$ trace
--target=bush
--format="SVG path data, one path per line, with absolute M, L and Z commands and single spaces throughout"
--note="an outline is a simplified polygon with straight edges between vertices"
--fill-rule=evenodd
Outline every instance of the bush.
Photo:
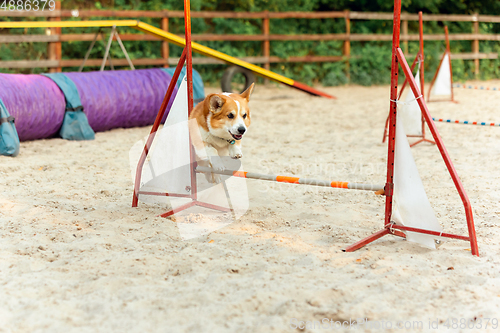
M 326 11 L 339 10 L 368 11 L 392 11 L 392 1 L 377 0 L 192 0 L 192 10 L 241 11 Z M 365 85 L 390 83 L 391 45 L 387 42 L 351 42 L 350 78 L 351 82 Z M 271 65 L 271 70 L 307 84 L 341 85 L 347 82 L 345 61 L 333 63 L 279 63 Z M 428 13 L 469 14 L 475 12 L 487 14 L 500 12 L 500 2 L 496 0 L 411 0 L 403 0 L 403 10 L 414 13 L 421 9 Z M 275 19 L 270 22 L 271 34 L 301 34 L 342 33 L 346 31 L 344 19 Z M 66 0 L 62 3 L 63 9 L 81 9 L 108 8 L 130 10 L 183 10 L 183 2 L 176 0 L 127 1 L 123 0 L 104 0 L 99 2 L 84 0 Z M 285 59 L 291 56 L 320 55 L 342 56 L 342 41 L 271 41 L 271 55 Z M 192 20 L 193 33 L 242 34 L 261 34 L 262 22 L 257 19 L 206 19 L 196 18 Z M 25 59 L 46 59 L 46 47 L 43 43 L 1 44 L 0 52 L 2 60 Z M 262 42 L 225 42 L 209 41 L 202 44 L 236 57 L 262 56 Z M 129 41 L 124 43 L 132 59 L 141 58 L 161 58 L 159 42 L 137 42 Z M 357 21 L 351 21 L 351 33 L 392 34 L 392 25 L 390 21 Z M 431 80 L 445 46 L 442 42 L 426 42 L 425 78 Z M 226 65 L 197 65 L 197 69 L 208 84 L 218 84 Z M 453 60 L 453 78 L 458 81 L 474 78 L 473 61 Z M 90 42 L 63 43 L 63 59 L 83 58 Z M 481 79 L 500 78 L 500 60 L 481 60 Z M 448 23 L 451 33 L 472 32 L 472 25 L 469 21 Z M 424 33 L 443 33 L 443 22 L 424 22 Z M 500 47 L 497 41 L 481 41 L 480 52 L 500 52 Z M 452 41 L 452 52 L 471 52 L 471 42 Z M 170 31 L 182 35 L 184 25 L 182 19 L 170 18 Z M 480 24 L 481 33 L 500 33 L 500 24 Z M 102 58 L 104 54 L 104 43 L 97 43 L 90 58 Z M 124 58 L 120 49 L 115 42 L 110 51 L 112 57 Z M 65 29 L 65 33 L 93 33 L 96 29 Z M 170 56 L 180 56 L 182 49 L 171 44 Z M 415 34 L 418 30 L 418 22 L 409 22 L 409 32 Z M 418 42 L 409 42 L 409 53 L 416 54 Z M 159 19 L 142 18 L 145 22 L 159 27 Z M 47 69 L 26 69 L 24 73 L 41 72 Z M 119 33 L 137 32 L 131 29 L 120 28 Z M 24 33 L 17 28 L 7 33 Z

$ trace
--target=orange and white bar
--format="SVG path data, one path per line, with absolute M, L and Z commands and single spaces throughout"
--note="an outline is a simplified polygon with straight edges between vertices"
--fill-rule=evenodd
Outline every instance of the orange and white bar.
M 268 175 L 250 172 L 229 170 L 218 171 L 208 167 L 197 166 L 196 172 L 205 173 L 211 173 L 229 176 L 244 178 L 263 180 L 294 184 L 298 184 L 319 186 L 335 188 L 350 189 L 372 191 L 380 191 L 384 189 L 384 185 L 357 183 L 333 181 L 319 180 L 305 178 L 274 175 Z

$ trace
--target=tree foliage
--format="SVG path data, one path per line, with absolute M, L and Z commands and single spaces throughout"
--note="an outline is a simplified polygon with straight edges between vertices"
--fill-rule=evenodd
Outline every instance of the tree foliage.
M 318 11 L 340 11 L 345 10 L 375 12 L 392 12 L 393 1 L 384 0 L 191 0 L 193 11 Z M 351 42 L 351 53 L 350 68 L 351 82 L 366 85 L 388 83 L 390 78 L 390 42 Z M 271 70 L 309 84 L 318 83 L 329 85 L 343 84 L 347 82 L 345 62 L 329 63 L 288 63 L 271 64 Z M 460 14 L 485 14 L 500 13 L 500 0 L 402 0 L 403 11 L 415 13 L 421 10 L 425 13 Z M 346 31 L 344 19 L 272 19 L 270 23 L 270 34 L 303 34 L 342 33 Z M 84 0 L 66 0 L 62 3 L 63 9 L 81 9 L 168 10 L 183 10 L 183 0 L 151 0 L 147 1 L 103 0 L 99 2 Z M 342 55 L 342 41 L 271 41 L 271 55 L 286 59 L 291 56 L 320 55 Z M 258 19 L 204 19 L 196 18 L 192 21 L 193 33 L 236 34 L 260 34 L 262 30 L 262 21 Z M 46 47 L 41 43 L 24 43 L 0 46 L 0 56 L 1 60 L 20 59 L 45 59 Z M 262 42 L 223 42 L 211 41 L 201 43 L 235 57 L 262 56 Z M 124 42 L 132 58 L 161 58 L 159 42 Z M 351 33 L 392 34 L 392 22 L 352 20 Z M 426 57 L 425 62 L 426 78 L 430 80 L 438 64 L 440 56 L 444 50 L 443 42 L 425 42 Z M 424 22 L 424 33 L 443 33 L 443 25 L 448 25 L 451 33 L 472 33 L 472 22 Z M 90 42 L 63 43 L 63 59 L 83 58 Z M 473 62 L 469 60 L 453 60 L 454 79 L 464 80 L 473 78 Z M 196 66 L 206 82 L 218 82 L 226 66 L 222 65 Z M 481 60 L 481 79 L 500 78 L 499 60 Z M 452 53 L 472 52 L 472 45 L 470 41 L 452 41 Z M 498 42 L 480 41 L 480 52 L 498 52 L 500 48 Z M 480 33 L 500 33 L 500 24 L 481 23 Z M 170 32 L 183 34 L 183 19 L 170 19 Z M 97 44 L 90 58 L 101 58 L 104 53 L 104 43 Z M 117 44 L 112 46 L 111 56 L 118 58 L 124 57 Z M 409 33 L 418 33 L 418 22 L 409 22 Z M 96 32 L 92 29 L 68 29 L 64 33 Z M 409 54 L 415 54 L 418 48 L 417 42 L 409 42 Z M 171 45 L 171 56 L 180 56 L 181 48 Z M 159 19 L 140 18 L 146 22 L 159 27 Z M 8 33 L 25 33 L 22 29 Z M 121 28 L 122 33 L 130 31 Z

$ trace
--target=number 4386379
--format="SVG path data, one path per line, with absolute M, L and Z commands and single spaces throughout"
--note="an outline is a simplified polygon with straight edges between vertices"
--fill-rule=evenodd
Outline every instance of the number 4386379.
M 42 11 L 46 8 L 51 11 L 54 11 L 56 4 L 54 0 L 3 0 L 2 5 L 1 3 L 0 9 L 4 11 Z

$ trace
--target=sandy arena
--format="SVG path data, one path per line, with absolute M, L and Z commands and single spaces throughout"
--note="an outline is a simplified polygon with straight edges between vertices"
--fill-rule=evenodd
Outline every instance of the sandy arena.
M 22 142 L 20 155 L 15 158 L 0 157 L 0 332 L 238 332 L 353 331 L 353 327 L 340 328 L 333 323 L 347 321 L 365 332 L 389 332 L 440 331 L 469 332 L 461 323 L 472 319 L 477 332 L 493 332 L 500 328 L 500 128 L 437 123 L 438 128 L 472 203 L 481 257 L 472 257 L 468 241 L 448 240 L 437 250 L 430 250 L 390 235 L 354 253 L 344 253 L 341 249 L 382 228 L 385 198 L 371 193 L 247 180 L 251 208 L 241 219 L 227 227 L 191 241 L 181 241 L 175 222 L 156 216 L 167 209 L 140 203 L 138 208 L 131 208 L 133 186 L 129 168 L 129 149 L 149 132 L 150 127 L 115 130 L 97 134 L 94 142 L 74 142 L 57 139 Z M 315 97 L 284 87 L 257 86 L 252 97 L 252 125 L 243 142 L 243 166 L 250 171 L 345 181 L 385 183 L 387 147 L 381 141 L 389 104 L 389 86 L 320 88 L 338 97 L 338 101 Z M 431 203 L 445 232 L 467 235 L 463 205 L 436 147 L 426 143 L 412 149 Z M 434 117 L 499 122 L 500 92 L 455 89 L 457 103 L 429 103 L 429 107 Z M 500 81 L 489 81 L 482 85 L 500 86 Z M 218 91 L 208 87 L 207 93 Z M 486 329 L 486 317 L 491 319 Z

